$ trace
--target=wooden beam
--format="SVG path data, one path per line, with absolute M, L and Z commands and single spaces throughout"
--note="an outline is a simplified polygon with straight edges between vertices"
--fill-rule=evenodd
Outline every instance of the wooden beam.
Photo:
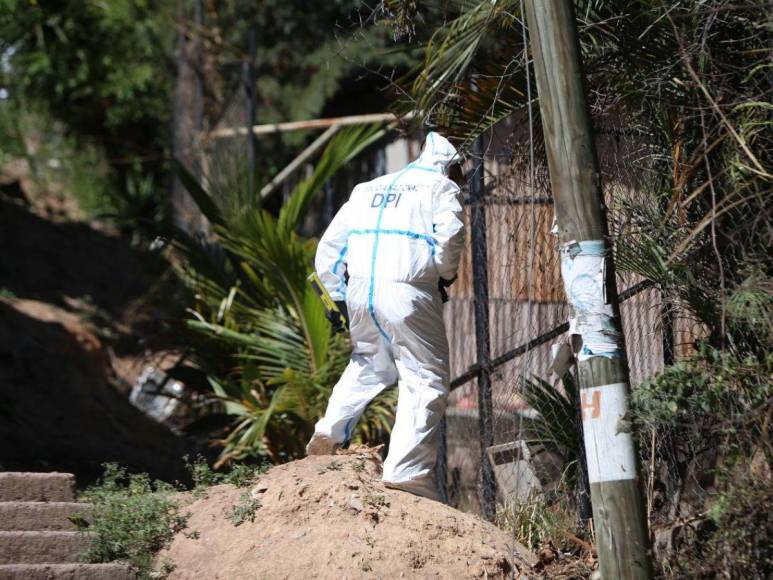
M 587 106 L 585 85 L 572 2 L 568 0 L 525 0 L 531 50 L 533 54 L 539 101 L 561 248 L 562 273 L 568 300 L 573 310 L 573 333 L 581 338 L 582 346 L 577 356 L 584 440 L 591 491 L 594 524 L 602 579 L 649 580 L 653 576 L 643 498 L 640 487 L 638 462 L 632 436 L 622 419 L 628 405 L 629 375 L 622 332 L 614 267 L 592 128 Z

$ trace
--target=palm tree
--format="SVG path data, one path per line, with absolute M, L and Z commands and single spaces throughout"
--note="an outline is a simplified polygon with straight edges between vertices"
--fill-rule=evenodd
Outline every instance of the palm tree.
M 207 347 L 198 349 L 201 357 L 208 360 L 212 369 L 209 380 L 214 396 L 233 419 L 232 427 L 222 442 L 224 449 L 218 464 L 255 455 L 266 455 L 276 462 L 300 455 L 316 420 L 322 414 L 332 388 L 348 359 L 349 345 L 338 335 L 332 335 L 322 304 L 305 280 L 311 271 L 316 241 L 304 239 L 295 232 L 313 197 L 333 174 L 386 132 L 373 125 L 340 131 L 331 141 L 310 176 L 298 184 L 276 215 L 261 207 L 259 199 L 240 204 L 229 198 L 216 200 L 181 164 L 177 168 L 181 179 L 212 226 L 215 242 L 206 246 L 177 231 L 175 246 L 183 278 L 195 297 L 187 326 L 208 339 Z M 388 391 L 367 410 L 354 438 L 376 440 L 386 432 L 393 414 L 395 394 Z

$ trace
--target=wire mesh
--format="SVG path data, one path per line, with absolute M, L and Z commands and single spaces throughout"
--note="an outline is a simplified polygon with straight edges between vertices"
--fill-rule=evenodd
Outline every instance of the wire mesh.
M 569 314 L 561 280 L 557 238 L 551 231 L 554 216 L 551 192 L 541 162 L 533 187 L 529 187 L 528 141 L 510 126 L 510 134 L 488 136 L 485 156 L 486 196 L 481 202 L 485 208 L 487 236 L 487 257 L 475 254 L 469 239 L 462 258 L 458 279 L 445 312 L 451 350 L 451 376 L 469 379 L 460 385 L 454 381 L 447 412 L 448 493 L 452 504 L 467 510 L 482 511 L 481 499 L 487 486 L 495 488 L 499 506 L 517 498 L 523 499 L 552 485 L 565 467 L 558 458 L 545 458 L 542 474 L 534 473 L 533 461 L 524 460 L 531 450 L 524 446 L 523 418 L 533 418 L 538 411 L 530 406 L 523 393 L 524 383 L 538 378 L 561 386 L 552 370 L 552 345 L 566 339 L 564 327 Z M 621 303 L 621 315 L 633 387 L 664 367 L 664 308 L 660 290 L 631 275 L 621 274 L 617 282 L 620 289 L 634 288 L 635 292 Z M 471 339 L 474 335 L 474 293 L 473 261 L 485 259 L 488 273 L 489 335 L 492 361 L 497 365 L 491 373 L 494 446 L 511 445 L 512 455 L 494 468 L 494 481 L 486 481 L 481 461 L 487 455 L 480 442 L 476 351 Z M 625 151 L 612 131 L 598 143 L 605 177 L 605 193 L 608 198 L 638 195 L 632 180 L 634 153 Z M 684 345 L 693 343 L 696 331 L 680 318 L 665 321 L 678 327 L 666 330 Z M 547 421 L 559 421 L 559 417 L 546 416 Z
M 471 200 L 469 181 L 466 185 L 466 242 L 456 283 L 451 287 L 451 299 L 444 309 L 451 354 L 452 389 L 446 414 L 445 447 L 441 454 L 449 503 L 465 510 L 482 512 L 481 500 L 486 489 L 495 490 L 495 503 L 502 506 L 514 497 L 526 497 L 544 486 L 531 475 L 524 475 L 525 463 L 517 469 L 506 463 L 496 466 L 485 479 L 481 460 L 487 456 L 487 445 L 482 444 L 480 423 L 479 362 L 475 337 L 475 285 L 473 262 L 485 262 L 488 279 L 488 336 L 490 343 L 493 446 L 512 444 L 519 450 L 513 462 L 520 463 L 523 418 L 534 417 L 536 412 L 523 397 L 523 381 L 538 378 L 556 383 L 551 371 L 553 344 L 564 340 L 568 311 L 561 279 L 557 237 L 551 233 L 554 217 L 552 197 L 544 159 L 530 160 L 532 153 L 526 118 L 507 120 L 485 137 L 483 154 L 484 192 L 477 200 Z M 668 317 L 675 355 L 687 353 L 701 328 L 678 311 L 666 318 L 660 289 L 651 286 L 639 290 L 622 302 L 621 312 L 633 386 L 663 367 L 663 324 Z M 385 153 L 395 142 L 372 149 L 335 178 L 313 204 L 302 228 L 306 235 L 318 235 L 356 183 L 389 170 Z M 213 194 L 223 193 L 221 200 L 244 204 L 232 191 L 246 191 L 246 140 L 237 138 L 206 141 L 202 150 L 202 172 Z M 637 195 L 637 152 L 612 129 L 603 135 L 598 145 L 608 200 Z M 470 220 L 473 203 L 483 207 L 486 233 L 485 256 L 473 252 Z M 240 126 L 244 121 L 243 101 L 235 96 L 221 118 L 222 126 Z M 278 198 L 289 193 L 310 168 L 307 164 L 282 184 Z M 641 280 L 625 274 L 619 276 L 618 287 L 623 289 L 635 287 Z M 548 465 L 543 485 L 560 476 L 555 465 Z M 418 151 L 421 139 L 405 140 L 400 148 Z
M 469 182 L 466 186 L 466 242 L 456 283 L 451 287 L 451 299 L 444 309 L 451 354 L 452 389 L 446 414 L 445 447 L 441 454 L 449 503 L 467 511 L 482 512 L 481 500 L 487 489 L 495 492 L 495 503 L 501 506 L 516 497 L 526 497 L 543 485 L 506 462 L 484 476 L 481 460 L 488 455 L 481 438 L 478 354 L 476 350 L 474 261 L 485 262 L 488 279 L 488 336 L 490 343 L 493 446 L 512 444 L 522 453 L 522 419 L 536 415 L 522 394 L 524 380 L 538 378 L 555 382 L 550 369 L 553 359 L 550 346 L 565 339 L 565 325 L 569 312 L 564 297 L 556 236 L 551 233 L 554 217 L 552 196 L 544 160 L 538 160 L 530 177 L 530 142 L 524 119 L 511 119 L 485 137 L 483 195 L 476 201 L 471 200 Z M 663 305 L 659 289 L 649 286 L 622 302 L 621 311 L 633 386 L 663 367 Z M 387 170 L 385 150 L 396 145 L 386 144 L 362 157 L 326 187 L 309 212 L 303 228 L 307 235 L 319 234 L 355 184 Z M 211 141 L 203 150 L 203 172 L 214 194 L 227 189 L 246 191 L 245 140 L 235 138 Z M 599 145 L 607 196 L 635 195 L 636 151 L 627 151 L 611 130 Z M 485 256 L 473 253 L 470 219 L 473 202 L 484 208 L 486 236 Z M 675 316 L 671 322 L 677 352 L 687 350 L 696 336 L 689 320 Z M 225 108 L 222 125 L 239 127 L 244 119 L 243 102 L 236 98 Z M 291 176 L 279 189 L 286 194 L 304 177 L 307 166 Z M 633 287 L 641 280 L 622 274 L 617 285 L 622 289 Z M 545 484 L 561 475 L 549 464 Z M 403 148 L 418 150 L 421 139 L 407 141 Z

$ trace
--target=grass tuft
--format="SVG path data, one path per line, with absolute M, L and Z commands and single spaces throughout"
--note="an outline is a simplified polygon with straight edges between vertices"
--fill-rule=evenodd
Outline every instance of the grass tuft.
M 259 499 L 252 498 L 249 492 L 245 492 L 240 497 L 240 503 L 226 510 L 225 515 L 236 528 L 246 522 L 254 522 L 257 510 L 261 508 L 262 504 Z

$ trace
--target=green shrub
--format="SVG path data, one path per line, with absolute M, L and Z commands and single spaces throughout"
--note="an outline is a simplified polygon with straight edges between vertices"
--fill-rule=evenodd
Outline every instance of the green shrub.
M 773 408 L 773 387 L 770 379 L 773 368 L 773 355 L 762 359 L 752 356 L 741 357 L 701 345 L 695 358 L 670 366 L 632 391 L 630 414 L 638 436 L 643 465 L 649 472 L 643 479 L 647 482 L 651 524 L 668 532 L 663 548 L 658 551 L 658 564 L 666 577 L 727 578 L 766 578 L 773 561 L 769 540 L 773 522 L 768 507 L 773 497 L 773 485 L 770 479 L 773 453 L 768 424 Z
M 104 466 L 105 472 L 99 483 L 87 489 L 80 499 L 95 506 L 90 524 L 81 518 L 72 519 L 81 530 L 93 533 L 93 542 L 81 558 L 85 561 L 95 563 L 119 560 L 129 561 L 137 568 L 140 580 L 162 577 L 172 569 L 169 563 L 162 561 L 160 573 L 151 569 L 156 554 L 170 543 L 175 534 L 186 528 L 189 514 L 181 514 L 179 502 L 176 495 L 179 490 L 165 482 L 151 480 L 147 474 L 127 474 L 126 470 L 110 462 Z M 191 461 L 186 455 L 185 460 L 192 477 L 194 497 L 203 495 L 210 486 L 221 484 L 229 484 L 239 487 L 246 487 L 267 471 L 269 464 L 254 466 L 237 463 L 227 474 L 213 471 L 202 456 Z M 253 519 L 260 503 L 243 493 L 241 503 L 226 514 L 236 526 Z M 187 534 L 189 538 L 198 538 L 199 532 L 194 530 Z
M 163 482 L 151 480 L 147 474 L 127 475 L 126 470 L 115 464 L 106 464 L 104 476 L 98 484 L 89 488 L 83 495 L 84 500 L 94 505 L 93 519 L 87 530 L 94 534 L 92 544 L 82 557 L 85 561 L 94 563 L 124 560 L 131 562 L 138 570 L 140 579 L 151 578 L 151 566 L 155 554 L 168 545 L 175 534 L 185 528 L 188 515 L 179 513 L 179 504 L 175 497 L 176 488 Z
M 773 482 L 767 478 L 744 477 L 735 482 L 734 486 L 714 497 L 708 508 L 705 519 L 687 523 L 680 531 L 678 549 L 665 557 L 661 563 L 664 575 L 670 578 L 696 578 L 700 580 L 718 578 L 741 578 L 751 580 L 761 580 L 773 577 L 773 545 L 770 541 L 773 530 L 773 512 L 768 508 L 773 502 Z
M 762 360 L 752 356 L 740 359 L 731 353 L 720 351 L 702 344 L 698 356 L 691 360 L 680 362 L 667 368 L 632 391 L 630 414 L 636 425 L 636 429 L 643 437 L 640 447 L 645 453 L 649 453 L 649 438 L 653 432 L 658 440 L 669 440 L 668 454 L 659 457 L 668 461 L 678 458 L 683 463 L 688 463 L 707 451 L 718 451 L 717 475 L 729 473 L 738 461 L 748 460 L 760 448 L 771 461 L 773 448 L 764 432 L 765 424 L 762 420 L 772 409 L 773 384 L 770 379 L 773 368 L 773 353 Z
M 201 181 L 180 164 L 176 164 L 179 177 L 212 226 L 213 239 L 207 244 L 177 231 L 173 245 L 180 276 L 190 292 L 192 303 L 188 311 L 187 327 L 196 333 L 189 338 L 201 365 L 206 370 L 212 390 L 212 397 L 233 420 L 226 436 L 216 440 L 224 448 L 216 466 L 259 458 L 279 462 L 303 456 L 306 442 L 312 435 L 316 421 L 322 416 L 332 389 L 348 362 L 351 347 L 341 335 L 332 334 L 320 300 L 308 283 L 317 242 L 297 234 L 303 218 L 317 193 L 335 173 L 383 135 L 381 128 L 364 126 L 340 131 L 329 143 L 309 177 L 301 181 L 277 212 L 268 211 L 258 198 L 244 198 L 243 189 L 231 187 L 222 173 L 217 179 Z M 367 408 L 353 433 L 354 442 L 381 440 L 394 417 L 396 391 L 388 388 Z
M 235 464 L 228 473 L 222 474 L 221 483 L 230 484 L 239 487 L 245 487 L 252 484 L 259 476 L 266 473 L 269 468 L 269 464 L 265 463 L 256 467 L 244 464 Z
M 753 579 L 754 578 L 773 578 L 773 544 L 770 540 L 773 535 L 773 512 L 770 508 L 773 503 L 773 482 L 769 479 L 756 480 L 749 478 L 739 482 L 728 492 L 722 495 L 709 512 L 715 524 L 717 532 L 713 534 L 702 554 L 698 569 L 711 577 L 721 571 L 728 577 Z

